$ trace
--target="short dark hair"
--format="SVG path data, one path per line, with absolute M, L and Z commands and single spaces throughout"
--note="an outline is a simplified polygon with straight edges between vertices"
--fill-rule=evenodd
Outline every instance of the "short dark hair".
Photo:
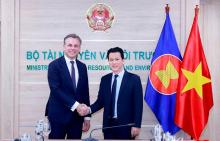
M 122 59 L 124 59 L 124 54 L 123 50 L 119 47 L 113 47 L 115 48 L 110 48 L 107 53 L 107 58 L 109 61 L 109 54 L 112 53 L 119 52 L 121 56 Z
M 65 45 L 65 40 L 69 38 L 74 38 L 79 40 L 81 46 L 82 41 L 80 37 L 76 34 L 69 34 L 65 36 L 63 42 Z

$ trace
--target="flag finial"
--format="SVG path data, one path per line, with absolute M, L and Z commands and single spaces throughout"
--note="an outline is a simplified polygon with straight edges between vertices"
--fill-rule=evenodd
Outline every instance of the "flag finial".
M 198 15 L 199 11 L 199 6 L 197 4 L 195 10 L 195 15 Z
M 170 9 L 169 4 L 166 4 L 165 10 L 168 15 Z

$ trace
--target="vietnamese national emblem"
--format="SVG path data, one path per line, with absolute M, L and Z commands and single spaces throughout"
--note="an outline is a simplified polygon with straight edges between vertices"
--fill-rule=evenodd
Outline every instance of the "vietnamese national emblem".
M 89 8 L 88 12 L 87 10 L 87 14 L 86 16 L 89 26 L 90 27 L 95 30 L 104 31 L 111 27 L 112 23 L 113 23 L 114 17 L 113 13 L 110 7 L 104 4 L 100 3 L 99 3 L 97 4 L 96 4 Z

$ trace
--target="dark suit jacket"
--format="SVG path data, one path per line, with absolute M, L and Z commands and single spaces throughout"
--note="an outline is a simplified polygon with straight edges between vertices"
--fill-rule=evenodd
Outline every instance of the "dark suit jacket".
M 119 92 L 119 94 L 117 106 L 117 110 L 118 120 L 120 124 L 125 124 L 132 123 L 136 124 L 132 127 L 141 127 L 142 116 L 143 106 L 143 95 L 141 83 L 139 76 L 136 75 L 125 71 Z M 105 127 L 109 126 L 109 120 L 111 117 L 111 87 L 112 73 L 102 76 L 99 90 L 98 97 L 94 104 L 91 105 L 91 112 L 94 113 L 104 107 L 103 122 L 103 127 Z
M 89 93 L 88 78 L 86 65 L 76 59 L 76 63 L 78 68 L 79 76 L 76 92 L 74 92 L 74 90 L 72 80 L 67 66 L 64 57 L 60 57 L 49 64 L 48 73 L 48 81 L 50 89 L 50 94 L 46 108 L 46 114 L 45 112 L 46 117 L 48 115 L 49 120 L 52 120 L 56 122 L 63 123 L 63 124 L 67 123 L 71 120 L 73 115 L 79 116 L 78 113 L 74 112 L 71 111 L 71 108 L 75 102 L 76 100 L 80 103 L 84 103 L 89 106 L 90 104 L 89 97 Z

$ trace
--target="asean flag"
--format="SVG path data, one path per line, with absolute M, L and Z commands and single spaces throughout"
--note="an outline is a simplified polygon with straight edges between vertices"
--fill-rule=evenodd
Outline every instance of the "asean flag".
M 203 49 L 199 31 L 198 22 L 198 6 L 195 10 L 195 15 L 193 23 L 190 34 L 188 40 L 186 48 L 181 67 L 179 82 L 176 99 L 176 106 L 175 123 L 187 133 L 197 140 L 199 139 L 201 134 L 207 123 L 209 115 L 210 110 L 213 105 L 212 89 L 211 82 L 211 78 L 210 74 Z
M 155 115 L 158 121 L 162 127 L 165 132 L 169 132 L 174 135 L 180 129 L 175 125 L 174 120 L 175 110 L 176 94 L 178 83 L 180 68 L 182 58 L 180 53 L 178 47 L 172 26 L 169 15 L 168 10 L 169 7 L 166 7 L 166 18 L 161 34 L 154 53 L 153 57 L 151 61 L 151 68 L 146 89 L 145 96 L 145 100 L 148 105 Z

